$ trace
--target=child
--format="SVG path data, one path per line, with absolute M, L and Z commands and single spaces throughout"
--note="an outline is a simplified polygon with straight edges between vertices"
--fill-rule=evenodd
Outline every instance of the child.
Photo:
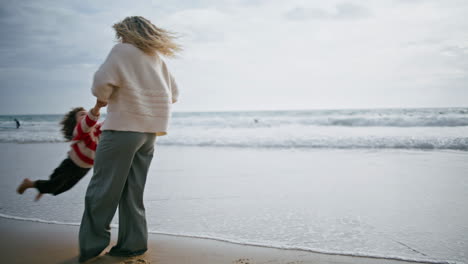
M 68 141 L 72 141 L 71 148 L 66 159 L 58 166 L 50 176 L 50 180 L 40 180 L 32 181 L 27 178 L 21 183 L 17 189 L 18 194 L 23 194 L 26 189 L 31 188 L 36 188 L 39 192 L 36 197 L 36 201 L 40 199 L 44 193 L 49 193 L 57 195 L 68 190 L 76 184 L 83 178 L 93 165 L 96 147 L 101 133 L 101 123 L 97 124 L 100 114 L 100 108 L 106 106 L 107 103 L 97 100 L 95 105 L 88 113 L 84 108 L 80 107 L 75 108 L 66 114 L 61 122 L 63 135 Z

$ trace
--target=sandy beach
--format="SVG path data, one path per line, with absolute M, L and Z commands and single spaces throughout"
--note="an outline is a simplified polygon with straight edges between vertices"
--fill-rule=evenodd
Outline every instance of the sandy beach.
M 408 264 L 417 262 L 412 262 L 373 258 L 342 256 L 315 253 L 298 250 L 285 250 L 262 247 L 241 245 L 213 240 L 173 236 L 157 234 L 149 234 L 149 251 L 142 256 L 130 258 L 119 258 L 103 255 L 86 262 L 91 264 L 132 264 L 152 263 L 171 264 L 215 264 L 219 263 L 248 264 L 287 264 L 303 264 L 307 263 L 322 264 Z M 2 259 L 2 263 L 48 263 L 67 264 L 78 263 L 78 226 L 49 224 L 0 218 L 0 229 L 1 233 L 0 244 Z M 116 229 L 112 229 L 112 244 L 116 242 Z

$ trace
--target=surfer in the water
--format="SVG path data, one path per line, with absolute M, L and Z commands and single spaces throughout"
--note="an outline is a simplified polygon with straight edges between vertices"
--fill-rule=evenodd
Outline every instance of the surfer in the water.
M 17 129 L 20 128 L 20 124 L 19 120 L 15 118 L 14 120 L 16 123 L 16 127 Z

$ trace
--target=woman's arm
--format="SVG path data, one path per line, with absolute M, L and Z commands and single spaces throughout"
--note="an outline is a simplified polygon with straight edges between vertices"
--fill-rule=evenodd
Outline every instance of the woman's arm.
M 97 99 L 103 102 L 107 102 L 112 94 L 114 88 L 120 86 L 119 66 L 120 56 L 118 49 L 116 44 L 111 51 L 105 61 L 95 73 L 92 87 L 92 91 L 93 95 L 97 97 Z
M 179 92 L 177 84 L 175 81 L 174 77 L 171 74 L 170 77 L 170 84 L 172 96 L 172 103 L 176 103 L 178 100 Z

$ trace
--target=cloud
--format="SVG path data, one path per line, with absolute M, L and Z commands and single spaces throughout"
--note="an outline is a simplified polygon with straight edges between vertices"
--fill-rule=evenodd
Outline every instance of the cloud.
M 285 13 L 285 18 L 292 20 L 305 20 L 312 19 L 321 20 L 325 19 L 330 20 L 347 20 L 360 19 L 365 18 L 370 16 L 371 14 L 370 10 L 362 6 L 351 3 L 339 3 L 330 11 L 324 9 L 316 8 L 311 8 L 297 7 Z
M 2 5 L 2 13 L 4 14 L 0 19 L 2 26 L 0 30 L 2 37 L 0 44 L 1 47 L 0 52 L 2 59 L 0 63 L 0 67 L 29 67 L 33 68 L 42 67 L 60 67 L 67 64 L 73 63 L 82 64 L 80 63 L 98 62 L 96 56 L 101 50 L 95 48 L 95 44 L 83 40 L 102 41 L 105 37 L 109 37 L 110 33 L 104 34 L 95 31 L 95 26 L 100 22 L 95 20 L 91 13 L 81 12 L 69 7 L 65 8 L 58 6 L 41 5 L 34 2 L 13 2 L 8 5 Z
M 468 22 L 465 18 L 468 7 L 466 2 L 419 1 L 409 4 L 396 1 L 342 0 L 318 1 L 292 0 L 203 0 L 199 1 L 175 0 L 169 4 L 162 1 L 85 0 L 79 1 L 66 0 L 62 1 L 37 0 L 9 1 L 0 3 L 0 93 L 0 113 L 60 112 L 68 110 L 71 103 L 86 104 L 94 99 L 89 92 L 92 75 L 116 41 L 111 25 L 129 15 L 143 15 L 159 26 L 180 33 L 179 41 L 185 48 L 178 58 L 167 61 L 181 88 L 180 103 L 175 106 L 176 110 L 282 109 L 414 106 L 453 106 L 466 105 L 466 82 L 468 78 L 466 50 Z M 42 102 L 31 103 L 39 94 L 49 95 Z

